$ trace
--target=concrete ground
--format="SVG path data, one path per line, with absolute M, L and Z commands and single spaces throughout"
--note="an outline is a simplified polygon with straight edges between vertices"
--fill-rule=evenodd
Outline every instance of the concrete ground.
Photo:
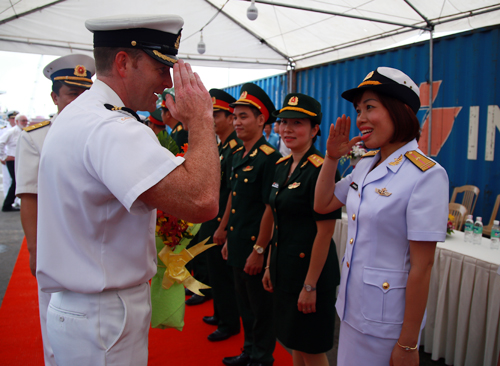
M 17 258 L 24 235 L 21 224 L 19 212 L 0 212 L 0 307 L 2 302 Z M 336 360 L 338 341 L 339 328 L 340 322 L 337 317 L 336 323 L 333 349 L 328 352 L 327 355 L 331 366 L 336 366 Z M 420 354 L 420 366 L 445 366 L 443 359 L 436 361 L 432 361 L 429 354 L 423 353 L 423 347 L 421 347 Z M 0 202 L 3 202 L 4 194 L 3 195 L 1 168 L 0 170 Z

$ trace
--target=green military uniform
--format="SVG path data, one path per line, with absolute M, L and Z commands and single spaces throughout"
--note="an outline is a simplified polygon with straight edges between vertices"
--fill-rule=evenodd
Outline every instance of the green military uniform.
M 212 288 L 212 292 L 214 309 L 214 315 L 218 320 L 218 328 L 221 332 L 233 334 L 238 332 L 240 328 L 240 323 L 233 278 L 232 269 L 223 258 L 221 252 L 222 246 L 217 246 L 206 251 L 210 284 Z M 230 180 L 233 156 L 234 152 L 242 146 L 241 142 L 233 131 L 224 142 L 219 142 L 219 152 L 221 164 L 221 183 L 219 201 L 219 213 L 213 220 L 203 223 L 198 234 L 200 239 L 204 239 L 207 237 L 212 237 L 219 226 L 225 211 L 228 198 L 231 191 Z
M 268 201 L 276 162 L 281 156 L 262 136 L 245 157 L 243 157 L 244 149 L 236 152 L 233 159 L 232 188 L 232 203 L 228 226 L 228 264 L 234 267 L 235 283 L 238 294 L 238 304 L 243 323 L 245 334 L 244 350 L 251 356 L 252 360 L 267 362 L 273 362 L 272 354 L 274 350 L 276 341 L 272 325 L 272 295 L 263 288 L 262 281 L 263 271 L 257 275 L 251 276 L 242 271 L 259 234 L 261 219 Z M 247 290 L 243 295 L 242 287 Z
M 180 150 L 180 152 L 183 152 L 181 148 L 185 145 L 183 144 L 188 144 L 188 131 L 185 130 L 181 122 L 178 122 L 172 129 L 170 136 L 172 137 L 178 146 Z
M 312 248 L 317 232 L 316 221 L 337 219 L 341 219 L 341 210 L 323 215 L 316 213 L 313 208 L 316 182 L 324 159 L 312 144 L 297 166 L 288 180 L 287 180 L 293 160 L 290 156 L 283 158 L 278 162 L 270 196 L 270 204 L 273 210 L 275 225 L 271 252 L 270 273 L 274 291 L 273 295 L 274 317 L 276 335 L 282 344 L 291 349 L 313 354 L 326 352 L 333 347 L 333 341 L 335 317 L 335 292 L 340 280 L 339 265 L 333 240 L 324 266 L 316 286 L 317 290 L 316 313 L 305 314 L 297 310 L 298 299 L 308 272 Z M 340 174 L 336 172 L 336 181 L 340 180 Z

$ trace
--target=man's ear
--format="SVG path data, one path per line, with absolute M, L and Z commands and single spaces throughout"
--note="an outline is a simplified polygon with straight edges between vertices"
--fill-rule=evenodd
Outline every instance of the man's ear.
M 58 99 L 58 95 L 53 91 L 52 90 L 51 94 L 50 94 L 53 101 L 54 105 L 57 105 Z
M 262 114 L 260 114 L 257 118 L 257 122 L 259 127 L 260 126 L 263 130 L 264 125 L 266 121 L 265 120 L 265 116 Z
M 124 51 L 120 51 L 115 55 L 114 64 L 116 68 L 116 69 L 121 77 L 125 77 L 128 70 L 130 66 L 130 62 L 131 62 L 129 55 Z

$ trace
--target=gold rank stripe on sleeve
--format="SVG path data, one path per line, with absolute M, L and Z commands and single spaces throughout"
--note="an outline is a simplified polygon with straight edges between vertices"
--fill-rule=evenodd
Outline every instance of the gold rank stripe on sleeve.
M 29 132 L 33 131 L 42 127 L 44 127 L 50 125 L 51 122 L 49 121 L 45 121 L 23 128 L 24 131 Z
M 262 151 L 267 155 L 269 155 L 275 151 L 275 149 L 267 145 L 264 145 L 264 144 L 259 147 L 261 151 Z
M 276 165 L 280 164 L 280 163 L 289 159 L 292 155 L 291 153 L 290 155 L 280 158 L 276 163 Z
M 234 154 L 239 151 L 243 149 L 245 147 L 241 146 L 232 153 Z
M 313 154 L 309 156 L 307 160 L 313 164 L 317 169 L 319 167 L 323 164 L 324 160 L 325 159 L 316 154 Z
M 370 151 L 363 155 L 361 158 L 369 157 L 373 157 L 377 154 L 379 150 L 373 150 L 375 151 Z
M 235 139 L 231 139 L 233 140 L 229 141 L 230 148 L 233 149 L 236 145 L 237 147 L 237 143 Z
M 421 170 L 425 172 L 427 170 L 433 167 L 436 163 L 431 160 L 425 156 L 414 150 L 412 151 L 408 151 L 405 155 L 409 160 Z

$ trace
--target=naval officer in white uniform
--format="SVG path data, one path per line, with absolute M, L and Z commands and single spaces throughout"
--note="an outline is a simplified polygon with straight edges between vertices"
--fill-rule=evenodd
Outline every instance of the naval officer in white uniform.
M 44 75 L 52 81 L 52 88 L 51 97 L 57 108 L 57 113 L 51 120 L 38 123 L 25 128 L 19 138 L 16 151 L 16 196 L 22 199 L 21 216 L 21 221 L 25 235 L 30 256 L 30 270 L 34 276 L 36 272 L 36 242 L 37 220 L 38 172 L 41 152 L 47 133 L 59 114 L 64 108 L 92 85 L 91 77 L 95 74 L 95 67 L 93 57 L 77 54 L 72 54 L 58 58 L 47 65 L 43 71 Z M 46 293 L 38 291 L 40 317 L 44 354 L 45 365 L 56 365 L 51 347 L 46 332 L 46 317 L 47 309 L 50 298 L 50 293 Z
M 445 240 L 448 211 L 449 187 L 447 173 L 439 164 L 425 156 L 418 148 L 420 126 L 416 114 L 420 106 L 418 87 L 407 75 L 396 69 L 379 67 L 368 75 L 358 87 L 344 92 L 342 96 L 353 103 L 358 115 L 356 123 L 362 135 L 349 140 L 350 119 L 343 116 L 330 131 L 325 162 L 317 182 L 315 197 L 315 210 L 321 213 L 328 212 L 345 204 L 348 216 L 348 241 L 342 264 L 341 282 L 336 306 L 341 322 L 338 353 L 338 365 L 419 366 L 418 342 L 426 305 L 436 242 Z M 347 153 L 354 144 L 361 139 L 369 149 L 380 149 L 366 154 L 351 174 L 336 184 L 334 178 L 338 159 Z
M 94 35 L 94 54 L 97 78 L 92 87 L 64 109 L 47 136 L 42 152 L 39 174 L 37 275 L 41 290 L 52 293 L 47 314 L 47 331 L 58 366 L 75 365 L 134 365 L 147 365 L 148 332 L 151 314 L 149 279 L 156 273 L 155 222 L 155 208 L 192 222 L 202 222 L 214 217 L 218 210 L 219 161 L 213 125 L 211 98 L 197 74 L 193 73 L 190 66 L 177 58 L 183 19 L 174 15 L 152 15 L 148 16 L 122 16 L 88 20 L 85 25 Z M 158 94 L 172 85 L 170 70 L 173 66 L 177 100 L 166 99 L 169 111 L 190 126 L 190 149 L 183 158 L 174 156 L 160 145 L 152 130 L 138 121 L 137 110 L 154 111 Z

